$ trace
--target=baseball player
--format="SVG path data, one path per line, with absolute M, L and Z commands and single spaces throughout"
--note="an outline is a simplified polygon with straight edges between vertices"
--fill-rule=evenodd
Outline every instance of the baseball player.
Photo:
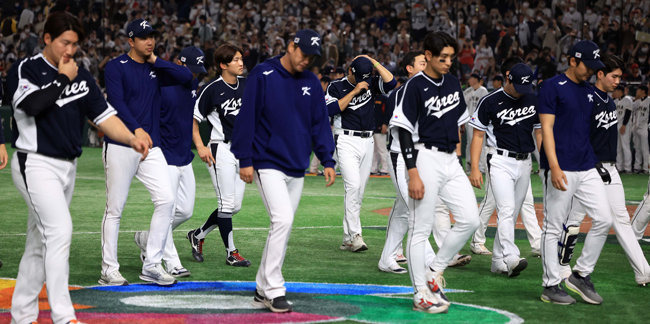
M 605 67 L 601 61 L 598 46 L 590 41 L 580 41 L 573 46 L 569 53 L 569 67 L 567 71 L 543 82 L 538 94 L 540 119 L 542 127 L 543 147 L 540 167 L 544 190 L 544 217 L 542 238 L 543 290 L 541 301 L 565 305 L 576 303 L 575 299 L 567 294 L 561 287 L 560 262 L 559 253 L 570 243 L 567 239 L 570 233 L 566 227 L 572 201 L 577 200 L 592 219 L 592 225 L 573 272 L 565 281 L 568 288 L 578 293 L 587 302 L 593 304 L 602 304 L 602 297 L 596 292 L 589 275 L 593 270 L 612 223 L 606 190 L 602 180 L 595 167 L 597 160 L 589 140 L 590 128 L 590 117 L 593 110 L 595 93 L 593 87 L 586 82 L 595 71 Z
M 637 284 L 644 286 L 650 282 L 650 267 L 636 238 L 630 222 L 630 218 L 625 203 L 625 196 L 622 183 L 616 167 L 616 158 L 618 135 L 617 129 L 613 126 L 617 125 L 617 108 L 613 100 L 607 93 L 613 91 L 618 85 L 622 77 L 624 64 L 622 60 L 616 56 L 603 55 L 602 60 L 605 67 L 597 72 L 595 107 L 592 113 L 591 124 L 591 133 L 590 140 L 600 164 L 598 168 L 603 172 L 607 196 L 614 220 L 613 225 L 618 241 L 623 248 L 634 271 Z M 571 213 L 567 227 L 579 227 L 585 214 L 583 207 L 578 203 L 573 203 Z
M 16 81 L 18 85 L 12 100 L 17 134 L 12 163 L 12 177 L 15 185 L 25 200 L 29 211 L 25 249 L 19 268 L 11 304 L 12 323 L 27 323 L 36 322 L 39 315 L 39 294 L 45 282 L 53 323 L 78 323 L 68 290 L 69 270 L 69 255 L 72 231 L 72 222 L 69 207 L 74 188 L 77 159 L 82 153 L 82 131 L 87 118 L 92 120 L 103 131 L 117 141 L 128 144 L 138 156 L 146 157 L 148 152 L 147 143 L 130 132 L 116 115 L 116 111 L 106 102 L 92 75 L 82 67 L 78 67 L 73 58 L 84 35 L 82 25 L 76 17 L 68 13 L 59 11 L 50 14 L 45 23 L 43 33 L 44 48 L 42 52 L 19 63 Z
M 619 133 L 617 145 L 617 160 L 616 162 L 617 170 L 621 170 L 621 173 L 628 173 L 632 172 L 632 156 L 630 147 L 631 125 L 630 120 L 632 115 L 633 101 L 631 96 L 627 95 L 627 88 L 619 85 L 614 91 L 612 96 L 616 107 Z
M 335 138 L 338 161 L 344 183 L 345 193 L 345 211 L 343 219 L 343 242 L 339 249 L 355 252 L 367 250 L 367 246 L 362 237 L 362 231 L 360 219 L 361 205 L 366 183 L 370 174 L 374 146 L 373 131 L 375 127 L 374 106 L 373 95 L 387 93 L 395 87 L 396 81 L 391 73 L 377 61 L 368 56 L 364 55 L 355 58 L 351 63 L 346 77 L 331 82 L 326 93 L 326 98 L 329 115 L 333 117 Z M 373 77 L 372 73 L 375 68 L 379 75 Z
M 633 120 L 633 126 L 632 141 L 635 149 L 634 164 L 634 172 L 647 174 L 649 171 L 649 164 L 648 160 L 650 156 L 648 142 L 648 119 L 650 107 L 650 97 L 648 97 L 648 86 L 642 85 L 636 89 L 636 100 L 634 101 Z
M 292 308 L 285 296 L 284 279 L 281 272 L 294 215 L 299 203 L 304 179 L 304 171 L 309 163 L 309 157 L 312 149 L 323 164 L 326 183 L 328 187 L 335 181 L 334 161 L 332 157 L 334 145 L 325 105 L 324 94 L 318 79 L 307 68 L 321 53 L 321 37 L 313 29 L 299 30 L 287 46 L 285 55 L 274 57 L 256 66 L 249 75 L 247 85 L 242 98 L 242 105 L 233 130 L 231 150 L 240 163 L 240 178 L 247 183 L 255 181 L 270 218 L 270 228 L 257 276 L 254 303 L 265 306 L 274 312 L 289 312 Z
M 410 211 L 407 255 L 411 278 L 415 289 L 413 310 L 432 313 L 447 312 L 449 303 L 441 288 L 444 282 L 442 275 L 451 260 L 462 247 L 478 225 L 478 214 L 474 193 L 455 152 L 459 139 L 459 126 L 467 122 L 469 118 L 459 82 L 456 78 L 448 73 L 457 48 L 457 42 L 450 36 L 443 32 L 429 33 L 423 42 L 427 64 L 426 68 L 408 81 L 403 88 L 403 94 L 396 106 L 390 125 L 393 137 L 398 139 L 408 176 L 409 202 Z M 455 217 L 456 223 L 445 239 L 429 269 L 425 269 L 425 254 L 428 237 L 431 233 L 434 221 L 434 212 L 440 198 L 448 206 Z
M 241 208 L 245 188 L 245 184 L 239 177 L 239 162 L 230 150 L 233 126 L 240 109 L 246 80 L 240 76 L 243 72 L 242 50 L 230 44 L 222 44 L 215 52 L 215 60 L 220 76 L 203 88 L 196 103 L 194 111 L 194 142 L 200 157 L 205 162 L 218 198 L 218 206 L 201 227 L 188 232 L 187 237 L 191 244 L 193 257 L 199 262 L 203 262 L 202 246 L 205 236 L 218 226 L 226 251 L 226 264 L 233 266 L 241 266 L 248 267 L 251 263 L 240 255 L 234 243 L 232 227 L 232 218 Z M 198 123 L 207 119 L 212 128 L 208 148 L 204 145 L 198 130 Z
M 130 51 L 108 62 L 105 69 L 106 92 L 108 101 L 116 110 L 128 128 L 140 138 L 147 140 L 151 149 L 146 159 L 142 159 L 108 136 L 103 149 L 103 159 L 107 183 L 106 188 L 107 202 L 102 224 L 102 269 L 99 283 L 103 285 L 124 285 L 129 284 L 119 271 L 119 264 L 117 258 L 117 248 L 120 220 L 133 176 L 137 177 L 150 192 L 154 207 L 146 244 L 146 254 L 140 279 L 163 285 L 172 285 L 177 280 L 163 269 L 162 260 L 169 230 L 173 220 L 175 196 L 169 176 L 169 169 L 161 148 L 160 113 L 162 103 L 161 87 L 168 86 L 190 84 L 193 75 L 187 68 L 157 58 L 153 51 L 155 43 L 154 30 L 146 20 L 140 18 L 128 23 L 127 30 Z
M 173 63 L 178 65 L 185 66 L 193 73 L 193 79 L 189 84 L 161 87 L 162 105 L 160 120 L 161 148 L 168 166 L 169 176 L 175 197 L 173 222 L 170 228 L 164 249 L 163 258 L 167 272 L 174 277 L 186 277 L 191 275 L 190 271 L 183 267 L 173 240 L 173 230 L 192 217 L 195 199 L 195 179 L 191 163 L 194 156 L 191 150 L 192 138 L 192 118 L 198 85 L 198 75 L 208 73 L 204 66 L 204 52 L 196 47 L 190 46 L 183 49 Z M 149 232 L 139 230 L 135 235 L 135 242 L 141 249 L 141 257 L 146 256 L 146 246 Z
M 639 240 L 643 238 L 646 229 L 650 220 L 650 178 L 648 184 L 648 188 L 644 196 L 644 198 L 641 202 L 636 208 L 631 221 L 631 225 L 635 234 L 636 239 Z
M 476 110 L 468 124 L 476 130 L 471 145 L 471 172 L 469 178 L 473 186 L 480 189 L 483 184 L 483 180 L 478 163 L 483 146 L 483 141 L 486 134 L 488 153 L 487 159 L 491 188 L 497 208 L 498 220 L 491 268 L 493 272 L 507 273 L 509 277 L 515 277 L 527 267 L 527 260 L 520 257 L 520 252 L 514 241 L 515 222 L 530 187 L 530 174 L 532 166 L 530 153 L 536 149 L 531 135 L 534 128 L 540 129 L 539 119 L 536 108 L 537 100 L 532 91 L 533 72 L 526 64 L 518 63 L 511 68 L 507 76 L 505 86 L 481 99 Z M 540 131 L 536 131 L 536 136 L 541 137 Z
M 469 116 L 473 116 L 476 109 L 480 100 L 488 94 L 488 90 L 483 86 L 482 86 L 480 81 L 481 77 L 476 73 L 472 73 L 468 80 L 468 86 L 463 92 L 464 98 L 467 105 L 468 113 Z M 466 161 L 467 169 L 470 169 L 470 147 L 472 142 L 473 134 L 473 128 L 471 124 L 466 124 L 465 127 L 466 142 L 465 145 L 465 157 Z
M 479 167 L 479 171 L 485 174 L 485 195 L 479 206 L 479 214 L 480 224 L 473 236 L 470 244 L 470 248 L 473 253 L 481 255 L 491 255 L 492 253 L 485 246 L 486 238 L 485 234 L 489 220 L 496 208 L 496 204 L 492 190 L 489 172 L 485 172 L 487 168 L 485 164 L 486 154 L 487 149 L 481 151 L 481 155 Z M 528 187 L 521 210 L 521 216 L 531 248 L 533 256 L 540 257 L 541 232 L 535 210 L 532 188 Z M 504 61 L 501 67 L 501 73 L 507 77 L 510 73 L 510 69 L 515 65 L 524 61 L 517 57 L 510 57 Z M 538 147 L 539 141 L 535 140 L 537 136 L 534 136 L 535 147 Z M 501 88 L 494 90 L 501 91 Z

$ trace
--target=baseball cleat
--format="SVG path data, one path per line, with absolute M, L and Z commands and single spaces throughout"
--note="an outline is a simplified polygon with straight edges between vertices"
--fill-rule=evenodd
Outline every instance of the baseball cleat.
M 441 272 L 434 271 L 427 267 L 426 274 L 426 283 L 428 290 L 429 288 L 430 293 L 440 300 L 440 302 L 448 306 L 451 304 L 442 289 L 446 286 L 446 282 L 443 276 L 442 277 L 443 273 Z
M 527 267 L 528 263 L 526 259 L 524 258 L 520 258 L 519 260 L 515 260 L 515 261 L 508 264 L 507 265 L 507 269 L 508 277 L 512 278 L 518 276 L 520 273 L 522 271 Z
M 359 252 L 367 250 L 368 248 L 360 234 L 355 234 L 351 242 L 350 249 L 350 251 L 355 252 Z
M 399 263 L 405 263 L 407 262 L 407 258 L 402 254 L 398 254 L 395 259 L 396 262 Z
M 448 305 L 443 302 L 437 298 L 426 288 L 421 288 L 423 289 L 418 289 L 418 292 L 414 294 L 413 305 L 413 310 L 422 312 L 431 313 L 446 313 L 448 310 Z
M 408 272 L 407 269 L 404 268 L 395 263 L 391 266 L 387 267 L 382 267 L 380 264 L 378 267 L 380 271 L 391 273 L 400 274 L 405 274 Z
M 140 258 L 142 262 L 144 262 L 146 257 L 146 251 L 148 236 L 148 231 L 137 231 L 134 236 L 134 240 L 136 244 L 140 249 Z
M 244 258 L 240 255 L 237 249 L 233 250 L 235 251 L 231 251 L 226 259 L 226 264 L 237 267 L 249 267 L 251 264 L 251 262 Z
M 264 308 L 266 307 L 264 303 L 265 297 L 260 294 L 256 288 L 253 301 L 251 304 L 254 308 L 258 308 L 259 309 Z
M 470 263 L 471 261 L 471 257 L 470 255 L 466 255 L 456 254 L 448 266 L 451 267 L 457 267 L 464 266 Z
M 194 234 L 197 230 L 192 230 L 187 233 L 186 237 L 189 241 L 191 245 L 193 258 L 198 262 L 203 262 L 204 260 L 202 250 L 203 242 L 204 244 L 204 239 L 200 239 L 196 238 Z
M 569 295 L 558 285 L 553 285 L 555 286 L 545 287 L 542 294 L 540 298 L 543 302 L 556 304 L 561 305 L 568 305 L 576 303 L 575 299 Z
M 176 278 L 185 277 L 189 277 L 191 274 L 191 272 L 182 266 L 178 266 L 171 269 L 168 273 L 172 276 Z
M 278 313 L 291 312 L 292 308 L 291 304 L 287 301 L 285 296 L 280 296 L 275 298 L 271 299 L 264 298 L 264 305 L 273 312 Z
M 597 305 L 603 303 L 603 298 L 596 292 L 589 275 L 585 277 L 580 276 L 575 270 L 570 277 L 565 280 L 565 284 L 569 290 L 579 294 L 584 301 L 588 303 Z
M 486 248 L 484 244 L 471 244 L 470 247 L 472 253 L 480 255 L 491 255 L 492 253 L 491 251 Z
M 119 271 L 120 270 L 116 270 L 107 275 L 102 274 L 98 282 L 99 284 L 109 286 L 125 286 L 129 284 L 127 280 L 123 277 Z
M 143 269 L 139 277 L 141 280 L 155 283 L 161 286 L 168 286 L 177 283 L 177 280 L 163 269 L 161 265 L 156 265 L 152 270 Z

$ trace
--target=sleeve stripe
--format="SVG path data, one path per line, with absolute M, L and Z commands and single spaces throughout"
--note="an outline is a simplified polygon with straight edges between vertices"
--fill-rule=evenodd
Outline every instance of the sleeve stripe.
M 108 106 L 104 112 L 103 112 L 93 120 L 93 124 L 94 122 L 97 126 L 98 125 L 102 123 L 109 118 L 109 117 L 117 114 L 117 112 L 109 103 Z
M 482 131 L 487 131 L 487 127 L 486 127 L 481 123 L 474 120 L 470 120 L 469 125 L 473 127 Z

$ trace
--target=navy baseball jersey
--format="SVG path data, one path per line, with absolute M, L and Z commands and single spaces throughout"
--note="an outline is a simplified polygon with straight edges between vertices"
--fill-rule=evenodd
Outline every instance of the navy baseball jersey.
M 17 77 L 17 88 L 13 97 L 14 117 L 16 125 L 17 135 L 14 146 L 19 150 L 37 153 L 56 158 L 73 159 L 81 155 L 82 151 L 82 132 L 87 118 L 96 124 L 100 124 L 111 116 L 116 114 L 115 110 L 107 104 L 92 75 L 85 68 L 79 67 L 77 77 L 71 81 L 64 74 L 59 74 L 58 69 L 45 59 L 41 53 L 21 62 L 18 68 Z
M 473 127 L 487 133 L 487 146 L 503 149 L 513 152 L 524 153 L 529 153 L 535 151 L 535 144 L 532 135 L 532 129 L 541 127 L 537 110 L 537 97 L 532 94 L 528 94 L 524 95 L 519 98 L 515 98 L 509 95 L 501 88 L 489 94 L 481 99 L 469 123 Z
M 553 129 L 556 154 L 561 169 L 567 171 L 584 171 L 593 168 L 596 162 L 596 158 L 590 142 L 590 126 L 595 97 L 594 89 L 590 84 L 583 82 L 578 84 L 572 81 L 563 73 L 544 81 L 541 85 L 538 95 L 539 106 L 538 113 L 556 115 Z M 549 169 L 549 164 L 543 149 L 540 155 L 540 168 Z
M 379 76 L 373 76 L 368 89 L 353 97 L 346 109 L 342 111 L 339 106 L 338 100 L 342 98 L 356 87 L 348 81 L 347 77 L 331 82 L 327 89 L 326 95 L 326 99 L 329 115 L 334 117 L 334 127 L 344 129 L 364 131 L 371 131 L 375 129 L 376 124 L 375 120 L 374 103 L 373 94 L 386 94 L 396 86 L 396 80 L 394 79 L 387 83 Z
M 403 94 L 399 94 L 400 98 L 396 105 L 391 122 L 391 126 L 401 127 L 412 133 L 414 143 L 420 143 L 434 146 L 441 150 L 449 152 L 454 151 L 459 140 L 458 127 L 468 121 L 469 117 L 460 84 L 457 78 L 448 74 L 439 79 L 434 79 L 421 72 L 410 79 L 403 87 Z
M 228 84 L 221 76 L 212 81 L 202 89 L 196 102 L 194 112 L 194 118 L 201 123 L 206 117 L 212 128 L 210 138 L 212 140 L 230 142 L 232 135 L 232 131 L 236 118 L 239 113 L 242 102 L 246 79 L 238 76 L 236 84 Z
M 194 78 L 187 68 L 157 58 L 155 64 L 146 63 L 139 63 L 130 58 L 126 53 L 106 63 L 105 72 L 105 77 L 107 100 L 117 111 L 120 118 L 131 132 L 141 128 L 148 133 L 152 140 L 154 146 L 160 146 L 160 113 L 162 102 L 161 87 L 176 85 L 188 84 Z M 106 137 L 106 142 L 119 145 L 123 144 Z
M 613 99 L 606 93 L 594 87 L 595 95 L 594 99 L 595 103 L 592 115 L 591 124 L 590 140 L 595 154 L 599 161 L 603 161 L 615 162 L 617 154 L 618 131 L 617 126 L 618 121 L 617 116 L 616 106 Z
M 192 118 L 198 85 L 198 79 L 193 79 L 189 84 L 164 87 L 161 89 L 162 99 L 162 105 L 160 117 L 161 148 L 168 165 L 183 166 L 190 164 L 194 156 L 191 150 L 192 144 L 192 135 L 193 123 Z
M 309 71 L 305 71 L 291 75 L 280 63 L 280 57 L 276 56 L 256 66 L 251 72 L 248 77 L 241 108 L 233 129 L 231 151 L 240 162 L 240 168 L 252 166 L 256 169 L 275 169 L 293 177 L 304 177 L 304 171 L 308 166 L 312 149 L 325 167 L 333 167 L 335 163 L 332 157 L 334 150 L 334 142 L 328 119 L 324 95 L 321 84 L 314 74 Z

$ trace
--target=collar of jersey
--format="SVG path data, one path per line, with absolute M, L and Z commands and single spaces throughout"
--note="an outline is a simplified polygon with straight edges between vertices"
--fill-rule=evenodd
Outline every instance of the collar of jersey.
M 603 99 L 598 92 L 602 91 L 600 90 L 596 88 L 595 87 L 595 91 L 594 92 L 598 98 L 605 103 L 607 103 L 609 100 L 609 98 L 607 94 L 605 92 L 605 97 L 607 98 Z
M 436 86 L 440 87 L 444 83 L 444 79 L 445 75 L 443 74 L 440 82 L 438 83 L 436 82 L 430 77 L 423 72 L 425 71 L 420 72 L 424 77 Z
M 502 87 L 496 91 L 499 91 L 504 92 L 502 93 L 510 99 L 513 100 L 518 100 L 518 98 L 516 98 L 510 95 L 505 91 L 503 87 Z
M 51 64 L 47 59 L 42 53 L 37 54 L 36 57 L 37 58 L 41 58 L 45 63 L 56 71 L 58 71 L 58 68 Z
M 217 81 L 221 80 L 225 84 L 229 87 L 234 90 L 237 90 L 239 85 L 239 77 L 236 77 L 236 80 L 237 82 L 235 87 L 233 87 L 220 76 Z

